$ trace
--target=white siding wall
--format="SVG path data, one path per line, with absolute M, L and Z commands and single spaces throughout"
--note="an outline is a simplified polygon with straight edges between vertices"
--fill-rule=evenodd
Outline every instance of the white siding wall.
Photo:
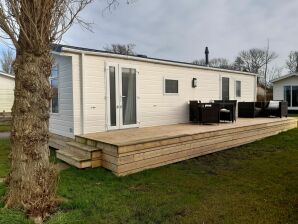
M 102 58 L 93 56 L 85 55 L 84 64 L 85 75 L 84 82 L 85 82 L 84 87 L 84 95 L 85 117 L 85 127 L 84 129 L 85 133 L 89 133 L 101 131 L 105 131 L 105 79 L 104 66 L 104 62 Z
M 187 105 L 189 100 L 200 100 L 203 102 L 207 102 L 221 98 L 221 77 L 230 77 L 230 99 L 236 99 L 239 101 L 254 101 L 256 92 L 255 84 L 256 80 L 255 76 L 250 75 L 236 74 L 225 72 L 210 71 L 201 69 L 194 69 L 177 66 L 135 61 L 91 55 L 85 55 L 83 61 L 84 61 L 83 72 L 84 98 L 82 95 L 80 87 L 81 79 L 80 77 L 82 56 L 78 54 L 73 56 L 73 62 L 74 122 L 74 129 L 75 134 L 98 132 L 105 131 L 106 129 L 105 72 L 104 73 L 105 63 L 114 63 L 137 66 L 139 73 L 139 115 L 140 127 L 152 126 L 170 124 L 188 122 L 188 107 Z M 174 78 L 179 80 L 179 95 L 164 95 L 164 78 Z M 235 97 L 235 80 L 240 80 L 242 84 L 242 95 L 239 99 Z M 193 89 L 191 85 L 193 77 L 198 79 L 198 87 Z M 79 109 L 84 103 L 84 132 L 82 129 L 82 110 Z M 84 100 L 82 104 L 82 97 Z
M 273 85 L 273 99 L 276 100 L 284 100 L 284 86 L 298 86 L 298 77 L 291 77 L 275 82 Z M 290 108 L 288 109 L 293 109 L 298 110 L 298 108 L 297 107 L 293 108 L 288 107 Z
M 55 63 L 58 67 L 59 87 L 59 113 L 55 114 L 50 113 L 50 132 L 60 135 L 68 137 L 74 137 L 73 132 L 74 127 L 73 110 L 73 93 L 72 70 L 72 61 L 71 57 L 61 56 L 54 55 Z
M 79 55 L 72 55 L 72 66 L 73 74 L 72 72 L 73 86 L 73 111 L 74 119 L 74 135 L 77 135 L 83 133 L 82 128 L 82 108 L 82 99 L 81 88 L 82 84 L 81 63 L 81 56 Z
M 11 112 L 11 109 L 13 105 L 14 97 L 15 79 L 13 78 L 7 77 L 3 75 L 0 74 L 0 112 L 4 112 L 3 111 L 7 112 Z

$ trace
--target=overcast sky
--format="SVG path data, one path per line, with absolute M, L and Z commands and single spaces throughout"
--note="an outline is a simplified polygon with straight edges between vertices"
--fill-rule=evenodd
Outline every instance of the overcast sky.
M 208 45 L 210 52 L 210 57 L 223 57 L 233 61 L 238 52 L 243 49 L 247 49 L 255 47 L 264 48 L 269 37 L 270 46 L 279 56 L 275 63 L 279 66 L 283 66 L 288 54 L 292 50 L 298 50 L 298 0 L 292 0 L 138 0 L 134 3 L 127 5 L 125 0 L 119 0 L 121 3 L 119 7 L 111 12 L 106 11 L 103 16 L 103 9 L 106 5 L 106 0 L 95 0 L 80 16 L 86 20 L 93 23 L 93 32 L 83 30 L 78 26 L 74 26 L 63 38 L 62 44 L 101 49 L 105 46 L 112 43 L 135 43 L 137 53 L 160 58 L 177 60 L 189 62 L 204 57 L 204 48 Z

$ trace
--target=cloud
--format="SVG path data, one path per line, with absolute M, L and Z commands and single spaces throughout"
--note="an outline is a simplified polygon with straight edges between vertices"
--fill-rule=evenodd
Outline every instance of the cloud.
M 266 46 L 267 41 L 269 37 L 271 47 L 280 57 L 274 62 L 282 67 L 290 50 L 298 50 L 298 45 L 297 41 L 298 31 L 297 23 L 298 19 L 298 0 L 214 0 L 210 1 L 204 0 L 137 0 L 132 4 L 127 5 L 125 0 L 119 0 L 122 4 L 115 10 L 102 12 L 106 5 L 106 0 L 96 0 L 84 10 L 81 15 L 86 21 L 93 22 L 93 32 L 83 30 L 77 25 L 73 26 L 69 32 L 64 36 L 62 43 L 72 45 L 100 49 L 111 43 L 134 43 L 138 53 L 161 58 L 185 61 L 190 61 L 204 57 L 204 46 L 209 46 L 211 57 L 224 57 L 232 61 L 240 50 L 256 47 L 262 48 Z

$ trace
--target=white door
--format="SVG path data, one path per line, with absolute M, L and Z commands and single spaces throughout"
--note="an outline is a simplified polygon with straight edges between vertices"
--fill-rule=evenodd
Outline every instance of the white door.
M 107 68 L 107 118 L 107 129 L 110 130 L 138 127 L 138 95 L 137 80 L 138 72 L 135 67 L 115 64 L 108 63 Z

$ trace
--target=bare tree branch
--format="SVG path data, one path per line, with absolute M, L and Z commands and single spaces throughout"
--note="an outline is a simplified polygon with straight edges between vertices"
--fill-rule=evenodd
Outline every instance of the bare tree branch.
M 235 68 L 238 70 L 245 70 L 259 75 L 259 79 L 258 80 L 264 79 L 265 71 L 264 73 L 265 70 L 263 69 L 266 64 L 268 64 L 277 58 L 277 54 L 275 52 L 269 51 L 267 53 L 267 49 L 263 50 L 264 49 L 255 48 L 253 48 L 249 50 L 244 50 L 240 52 L 236 59 L 234 63 Z
M 9 49 L 5 51 L 2 51 L 2 54 L 0 59 L 0 63 L 3 71 L 9 74 L 13 74 L 13 63 L 15 59 L 15 56 L 12 50 L 10 49 Z
M 288 60 L 286 62 L 286 68 L 290 71 L 288 72 L 293 73 L 298 72 L 298 51 L 292 51 L 288 56 Z
M 72 24 L 77 23 L 90 30 L 90 24 L 81 19 L 78 15 L 85 7 L 93 1 L 93 0 L 31 0 L 32 1 L 24 0 L 0 0 L 0 30 L 10 38 L 17 50 L 22 46 L 26 46 L 29 52 L 30 51 L 38 53 L 39 49 L 44 49 L 43 46 L 50 46 L 50 43 L 60 40 L 63 34 L 68 31 Z
M 132 43 L 128 44 L 111 44 L 111 46 L 105 46 L 104 49 L 105 50 L 109 52 L 120 54 L 127 55 L 135 55 L 136 53 L 134 52 L 135 44 L 131 44 Z
M 127 5 L 128 4 L 134 3 L 139 0 L 106 0 L 107 6 L 103 9 L 102 13 L 104 16 L 104 13 L 108 11 L 111 12 L 113 10 L 117 9 L 117 8 L 120 4 L 121 1 L 125 1 Z
M 214 58 L 209 61 L 209 65 L 212 67 L 219 68 L 228 69 L 232 69 L 232 65 L 230 65 L 228 59 L 224 58 Z M 192 63 L 197 65 L 204 66 L 206 65 L 206 63 L 205 59 L 202 59 L 198 60 L 194 60 Z

